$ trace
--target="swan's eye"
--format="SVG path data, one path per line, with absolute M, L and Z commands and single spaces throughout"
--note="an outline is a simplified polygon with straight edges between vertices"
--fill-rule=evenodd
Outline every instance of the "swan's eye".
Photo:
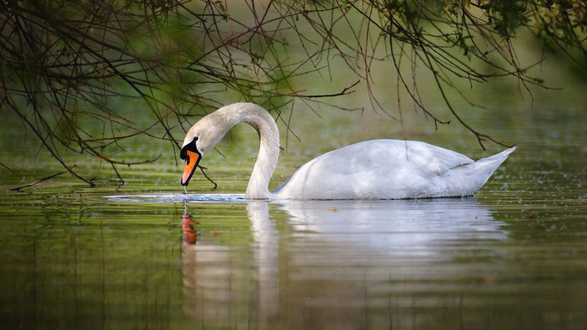
M 180 152 L 180 158 L 183 160 L 187 159 L 185 158 L 190 158 L 188 156 L 187 151 L 192 151 L 198 153 L 199 153 L 196 146 L 196 142 L 198 139 L 198 137 L 196 136 L 191 143 L 188 144 L 184 146 Z M 188 161 L 189 163 L 189 159 L 188 159 Z

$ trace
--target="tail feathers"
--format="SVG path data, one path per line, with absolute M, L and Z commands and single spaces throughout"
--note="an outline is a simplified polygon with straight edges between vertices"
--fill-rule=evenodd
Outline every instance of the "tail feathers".
M 502 154 L 506 157 L 518 148 L 518 146 L 514 145 L 514 146 L 498 154 Z
M 515 147 L 510 148 L 499 153 L 486 158 L 479 159 L 476 163 L 475 161 L 475 163 L 480 166 L 493 166 L 496 168 L 507 159 L 510 154 L 517 149 L 517 146 L 513 146 Z

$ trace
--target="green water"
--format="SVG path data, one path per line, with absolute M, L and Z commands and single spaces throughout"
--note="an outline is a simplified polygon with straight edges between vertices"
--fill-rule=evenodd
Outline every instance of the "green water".
M 454 329 L 586 329 L 587 318 L 587 109 L 568 106 L 563 100 L 545 108 L 538 107 L 513 113 L 506 108 L 471 116 L 472 122 L 520 146 L 474 198 L 411 201 L 247 203 L 242 197 L 257 148 L 253 129 L 239 128 L 232 140 L 219 146 L 225 156 L 211 152 L 201 163 L 219 186 L 216 191 L 200 174 L 194 175 L 187 204 L 178 183 L 180 174 L 168 145 L 155 143 L 148 148 L 130 148 L 127 152 L 163 156 L 155 163 L 121 169 L 126 185 L 103 180 L 93 189 L 65 174 L 20 191 L 7 190 L 60 171 L 49 158 L 7 128 L 2 132 L 2 163 L 10 166 L 19 176 L 2 169 L 0 183 L 0 328 L 5 329 Z M 294 129 L 303 136 L 301 143 L 290 136 L 272 184 L 273 189 L 306 160 L 332 148 L 369 138 L 401 138 L 402 134 L 394 121 L 373 115 L 345 114 L 323 111 L 323 121 L 309 113 L 298 115 Z M 456 125 L 434 131 L 432 124 L 407 126 L 409 138 L 422 140 L 480 158 L 503 149 L 492 144 L 487 152 L 480 149 L 474 138 Z M 80 158 L 77 165 L 107 178 L 113 175 L 90 159 Z

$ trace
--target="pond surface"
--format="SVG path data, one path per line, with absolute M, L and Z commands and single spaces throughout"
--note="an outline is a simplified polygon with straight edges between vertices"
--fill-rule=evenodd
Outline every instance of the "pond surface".
M 25 179 L 16 179 L 2 171 L 0 202 L 0 324 L 2 329 L 457 329 L 586 329 L 587 321 L 587 143 L 585 110 L 536 111 L 490 128 L 520 146 L 473 198 L 379 201 L 247 202 L 242 195 L 257 148 L 233 137 L 238 147 L 224 144 L 225 157 L 211 155 L 201 162 L 219 185 L 216 191 L 201 175 L 195 176 L 186 197 L 178 183 L 180 172 L 171 159 L 124 170 L 128 183 L 121 187 L 108 183 L 92 189 L 63 175 L 17 192 L 6 189 L 45 176 L 43 167 L 16 167 Z M 348 141 L 333 128 L 319 133 L 331 132 L 333 139 L 307 138 L 299 145 L 291 141 L 281 158 L 273 188 L 305 160 Z M 501 150 L 482 151 L 471 136 L 446 129 L 445 133 L 410 133 L 414 137 L 479 158 Z M 364 134 L 349 135 L 360 140 L 382 132 L 367 127 Z M 332 141 L 331 145 L 312 145 L 318 140 Z M 247 139 L 256 133 L 240 130 Z M 3 164 L 14 164 L 3 155 Z M 18 150 L 10 158 L 19 161 Z

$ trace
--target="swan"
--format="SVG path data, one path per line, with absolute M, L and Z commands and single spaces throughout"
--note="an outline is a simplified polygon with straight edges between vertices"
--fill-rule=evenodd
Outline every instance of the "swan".
M 232 127 L 240 123 L 247 123 L 257 130 L 260 140 L 259 153 L 251 174 L 245 195 L 246 199 L 308 200 L 371 199 L 396 199 L 469 196 L 482 187 L 494 172 L 517 147 L 513 147 L 495 155 L 475 161 L 459 153 L 418 141 L 390 140 L 374 140 L 361 142 L 326 153 L 306 163 L 273 192 L 269 191 L 268 186 L 278 160 L 280 145 L 278 128 L 272 116 L 263 107 L 250 103 L 235 103 L 221 108 L 201 118 L 187 133 L 179 156 L 186 162 L 180 184 L 187 186 L 202 157 L 218 143 Z

